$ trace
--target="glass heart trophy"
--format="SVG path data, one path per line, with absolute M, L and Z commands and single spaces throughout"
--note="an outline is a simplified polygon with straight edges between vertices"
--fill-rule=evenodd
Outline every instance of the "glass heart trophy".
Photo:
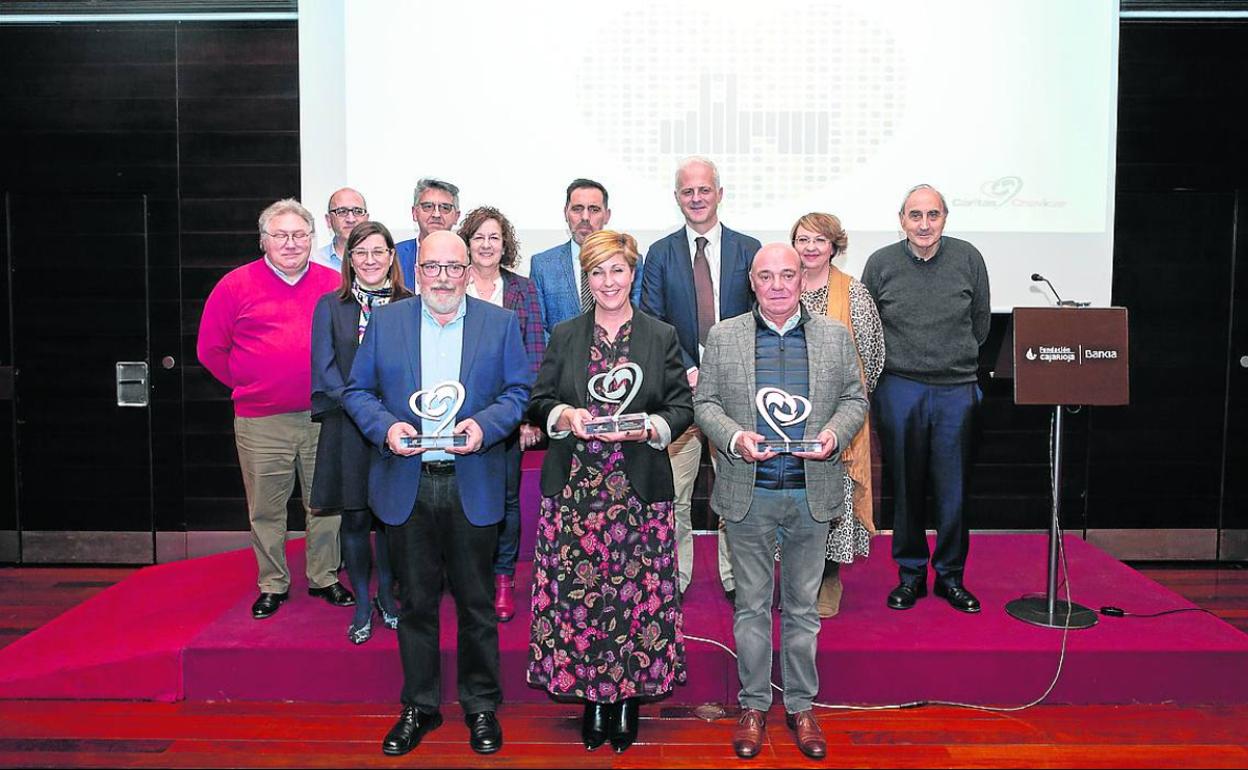
M 644 431 L 650 428 L 649 415 L 641 412 L 627 413 L 627 409 L 639 391 L 643 380 L 643 371 L 637 363 L 631 362 L 615 366 L 609 371 L 597 374 L 590 379 L 588 385 L 590 396 L 600 402 L 617 405 L 614 415 L 595 417 L 584 422 L 585 433 L 593 435 L 607 433 Z
M 788 439 L 784 428 L 803 424 L 809 416 L 811 409 L 811 403 L 807 398 L 791 394 L 779 388 L 765 387 L 757 391 L 755 400 L 757 409 L 761 417 L 775 432 L 780 439 L 768 439 L 758 443 L 757 448 L 760 453 L 771 451 L 782 454 L 790 454 L 794 452 L 820 452 L 823 447 L 822 441 L 815 439 Z
M 459 448 L 467 445 L 467 435 L 447 432 L 465 399 L 465 389 L 459 381 L 445 381 L 431 388 L 419 390 L 411 394 L 408 404 L 411 412 L 423 420 L 438 422 L 433 433 L 401 437 L 400 444 L 407 448 L 434 449 Z

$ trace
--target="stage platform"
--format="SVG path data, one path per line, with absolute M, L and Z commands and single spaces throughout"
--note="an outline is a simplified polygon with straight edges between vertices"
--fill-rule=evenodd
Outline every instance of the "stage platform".
M 303 540 L 294 540 L 287 549 L 296 584 L 289 600 L 274 617 L 259 622 L 250 617 L 255 566 L 250 549 L 146 568 L 0 651 L 0 698 L 185 700 L 198 701 L 240 700 L 395 703 L 401 675 L 395 633 L 382 627 L 366 645 L 352 646 L 344 636 L 351 612 L 308 596 L 303 583 Z M 1046 539 L 1043 535 L 980 534 L 973 536 L 967 583 L 983 601 L 983 613 L 966 616 L 930 594 L 909 611 L 890 611 L 883 600 L 896 580 L 886 535 L 873 540 L 873 557 L 843 570 L 845 593 L 840 616 L 824 621 L 820 639 L 821 702 L 879 704 L 918 700 L 947 700 L 1003 705 L 1027 703 L 1045 691 L 1061 658 L 1062 632 L 1017 622 L 1003 612 L 1006 601 L 1043 589 Z M 1143 703 L 1214 704 L 1248 702 L 1248 636 L 1204 612 L 1188 612 L 1153 619 L 1103 618 L 1094 629 L 1070 632 L 1061 677 L 1046 703 Z M 1140 614 L 1194 605 L 1076 537 L 1065 541 L 1075 600 L 1089 606 L 1114 605 Z M 731 611 L 715 576 L 714 535 L 697 537 L 695 581 L 685 596 L 685 634 L 719 640 L 732 648 Z M 735 661 L 717 646 L 687 640 L 688 685 L 676 688 L 669 704 L 735 703 L 737 687 Z M 548 696 L 524 683 L 529 616 L 526 598 L 531 563 L 522 561 L 517 578 L 518 614 L 499 628 L 505 698 L 509 702 L 544 702 Z M 444 699 L 455 700 L 455 618 L 449 598 L 441 607 Z

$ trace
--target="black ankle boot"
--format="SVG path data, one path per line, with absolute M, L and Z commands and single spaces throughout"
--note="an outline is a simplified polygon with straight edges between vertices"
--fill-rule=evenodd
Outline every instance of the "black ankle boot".
M 598 748 L 607 740 L 614 709 L 612 704 L 586 701 L 584 709 L 582 724 L 582 739 L 587 750 L 592 751 Z
M 618 704 L 618 710 L 616 718 L 611 722 L 610 741 L 613 748 L 618 754 L 630 747 L 638 737 L 640 702 L 638 698 L 629 698 Z

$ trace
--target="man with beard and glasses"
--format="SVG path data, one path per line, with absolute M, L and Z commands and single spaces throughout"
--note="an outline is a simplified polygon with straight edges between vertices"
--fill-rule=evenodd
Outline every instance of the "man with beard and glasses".
M 486 755 L 502 748 L 502 731 L 495 714 L 501 695 L 497 625 L 493 605 L 493 563 L 506 486 L 505 439 L 517 429 L 529 397 L 532 372 L 515 313 L 466 295 L 469 260 L 466 243 L 452 232 L 433 232 L 422 242 L 417 268 L 420 296 L 379 308 L 373 315 L 355 359 L 343 398 L 344 408 L 376 448 L 369 472 L 369 506 L 386 524 L 392 567 L 400 585 L 399 648 L 404 676 L 401 715 L 382 743 L 384 754 L 401 756 L 417 746 L 425 734 L 441 725 L 439 606 L 444 583 L 449 585 L 458 612 L 457 683 L 473 750 Z M 440 421 L 433 418 L 446 392 L 445 383 L 462 383 L 463 400 L 456 413 L 445 415 L 453 432 L 467 437 L 463 446 L 441 449 L 408 447 L 404 437 L 436 433 Z

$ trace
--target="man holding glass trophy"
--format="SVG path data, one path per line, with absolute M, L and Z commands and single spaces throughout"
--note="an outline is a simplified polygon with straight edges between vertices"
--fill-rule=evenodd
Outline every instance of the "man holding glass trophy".
M 781 558 L 782 646 L 786 723 L 794 731 L 797 747 L 810 758 L 825 757 L 827 746 L 811 708 L 819 687 L 815 659 L 820 622 L 816 603 L 822 576 L 829 522 L 843 514 L 844 474 L 839 453 L 861 428 L 868 408 L 855 347 L 846 326 L 824 316 L 811 316 L 800 303 L 801 261 L 789 244 L 769 244 L 755 254 L 749 277 L 758 303 L 753 312 L 716 323 L 708 337 L 694 400 L 696 422 L 720 453 L 717 478 L 710 505 L 724 520 L 737 587 L 734 620 L 742 712 L 732 742 L 739 757 L 755 757 L 763 745 L 766 714 L 771 705 L 772 613 L 775 550 L 779 541 Z
M 502 746 L 502 732 L 494 713 L 501 698 L 497 625 L 493 605 L 493 565 L 498 523 L 503 515 L 506 471 L 503 441 L 517 428 L 528 400 L 532 373 L 514 313 L 466 296 L 468 256 L 464 242 L 452 232 L 431 232 L 421 245 L 416 272 L 421 295 L 376 310 L 356 356 L 343 398 L 344 406 L 370 442 L 380 449 L 369 467 L 369 504 L 386 525 L 392 563 L 403 600 L 398 639 L 404 674 L 401 715 L 382 743 L 383 753 L 396 756 L 412 750 L 428 732 L 440 726 L 439 606 L 444 582 L 449 585 L 458 611 L 458 694 L 469 727 L 470 747 L 479 753 L 493 753 Z

